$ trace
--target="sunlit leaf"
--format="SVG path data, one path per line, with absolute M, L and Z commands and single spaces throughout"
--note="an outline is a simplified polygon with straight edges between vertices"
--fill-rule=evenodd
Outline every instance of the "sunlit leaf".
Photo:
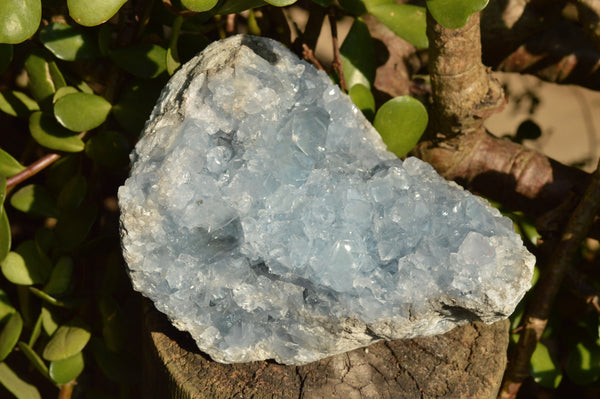
M 0 110 L 10 115 L 17 117 L 28 117 L 31 113 L 31 112 L 39 110 L 38 103 L 22 92 L 10 90 L 0 90 Z
M 588 385 L 598 380 L 600 376 L 600 347 L 594 343 L 590 343 L 578 342 L 575 346 L 569 353 L 566 368 L 567 376 L 568 374 L 570 380 L 580 385 Z
M 427 6 L 434 19 L 441 25 L 450 29 L 456 29 L 465 25 L 472 14 L 483 10 L 488 3 L 489 0 L 427 0 Z
M 34 346 L 41 333 L 42 327 L 42 317 L 41 313 L 40 313 L 37 318 L 34 326 L 30 335 L 29 343 L 28 345 L 32 347 L 33 346 Z
M 16 209 L 20 211 L 34 216 L 51 217 L 58 217 L 58 210 L 55 201 L 45 188 L 46 187 L 39 185 L 31 184 L 21 188 L 11 196 L 10 201 L 11 205 Z
M 54 93 L 53 99 L 53 103 L 55 103 L 61 98 L 69 94 L 79 93 L 79 90 L 76 88 L 71 86 L 67 86 L 59 89 Z
M 48 376 L 48 368 L 44 362 L 38 354 L 32 349 L 30 345 L 29 345 L 24 342 L 20 341 L 18 344 L 19 349 L 22 351 L 34 367 L 44 376 Z
M 380 107 L 377 113 L 373 124 L 382 137 L 388 148 L 388 150 L 394 153 L 399 157 L 406 155 L 416 144 L 425 130 L 428 122 L 428 116 L 427 111 L 421 102 L 409 96 L 401 96 L 388 101 Z
M 91 336 L 90 329 L 85 323 L 78 319 L 75 319 L 59 327 L 55 332 L 45 347 L 42 355 L 44 359 L 51 361 L 57 361 L 66 359 L 80 352 L 87 344 Z
M 43 45 L 54 54 L 57 58 L 68 61 L 93 59 L 99 56 L 99 50 L 95 40 L 88 33 L 80 31 L 72 26 L 62 23 L 53 23 L 40 30 L 39 34 L 39 38 Z
M 20 172 L 26 168 L 22 165 L 9 154 L 0 148 L 0 174 L 6 177 L 10 177 Z
M 33 240 L 29 240 L 20 244 L 14 251 L 10 252 L 2 262 L 1 266 L 2 272 L 9 281 L 15 284 L 28 285 L 45 283 L 50 275 L 51 269 L 51 263 L 47 256 L 40 251 Z
M 47 58 L 46 54 L 40 50 L 33 50 L 26 59 L 24 65 L 26 71 L 29 77 L 29 88 L 34 99 L 39 102 L 46 102 L 58 89 L 67 85 L 65 80 L 55 62 Z
M 50 295 L 60 295 L 65 293 L 69 289 L 72 279 L 74 264 L 72 257 L 62 256 L 57 262 L 53 269 L 49 279 L 43 290 Z
M 50 149 L 68 152 L 77 152 L 81 151 L 85 148 L 85 144 L 76 134 L 60 125 L 53 116 L 39 111 L 34 113 L 30 116 L 29 123 L 29 127 L 32 137 L 41 145 Z
M 342 64 L 347 87 L 352 88 L 357 83 L 370 88 L 374 82 L 376 69 L 375 58 L 376 60 L 375 49 L 372 38 L 366 25 L 361 19 L 357 18 L 353 23 L 349 32 L 340 48 Z
M 82 93 L 72 93 L 64 96 L 57 100 L 54 106 L 54 114 L 59 123 L 72 131 L 79 132 L 91 130 L 99 126 L 106 120 L 111 108 L 111 104 L 103 98 L 94 94 Z
M 1 205 L 0 208 L 0 263 L 4 260 L 10 251 L 12 235 L 11 234 L 9 221 L 7 216 L 3 205 Z
M 418 48 L 428 48 L 428 41 L 426 33 L 426 9 L 422 7 L 406 4 L 381 4 L 368 9 L 368 11 L 397 35 L 412 44 Z
M 83 354 L 80 352 L 70 357 L 62 360 L 60 360 L 51 362 L 49 368 L 49 375 L 56 384 L 64 384 L 76 379 L 80 375 L 84 368 L 84 361 Z
M 348 93 L 354 104 L 360 109 L 363 114 L 368 120 L 372 121 L 375 115 L 375 100 L 371 91 L 369 88 L 361 84 L 354 84 L 350 89 Z
M 562 380 L 562 374 L 561 370 L 557 365 L 544 343 L 538 342 L 535 350 L 531 357 L 530 364 L 531 368 L 531 372 L 535 382 L 547 388 L 555 389 L 559 386 Z
M 171 39 L 167 51 L 166 68 L 169 75 L 173 75 L 176 70 L 180 67 L 181 63 L 178 51 L 178 41 L 180 34 L 181 28 L 184 20 L 182 16 L 177 16 L 174 21 L 172 28 Z
M 44 330 L 48 336 L 52 336 L 58 328 L 59 323 L 57 319 L 55 314 L 50 311 L 46 306 L 42 306 L 41 312 L 42 322 L 42 326 Z
M 182 5 L 188 9 L 197 12 L 202 12 L 207 11 L 213 8 L 218 2 L 218 0 L 181 0 Z
M 128 155 L 130 151 L 129 143 L 126 137 L 117 131 L 108 131 L 104 131 L 90 138 L 86 143 L 86 155 L 91 159 L 103 166 L 110 168 L 117 168 L 127 165 L 128 161 Z
M 1 74 L 7 69 L 10 64 L 12 60 L 13 54 L 13 45 L 11 44 L 0 44 L 0 74 Z
M 24 41 L 33 35 L 36 31 L 41 21 L 41 0 L 2 0 L 0 3 L 0 43 L 9 43 L 16 44 Z
M 164 85 L 160 80 L 137 80 L 124 88 L 118 101 L 113 107 L 112 111 L 119 124 L 129 132 L 138 134 L 141 131 L 151 112 L 159 96 Z
M 111 51 L 110 55 L 116 65 L 135 76 L 143 78 L 154 78 L 158 76 L 166 70 L 167 50 L 160 46 L 153 44 L 142 44 L 116 49 Z
M 2 362 L 0 365 L 0 384 L 1 384 L 18 399 L 41 399 L 41 395 L 35 386 L 24 381 L 16 374 L 10 368 L 6 363 Z
M 17 312 L 13 312 L 6 323 L 2 328 L 0 335 L 0 362 L 3 361 L 10 354 L 17 343 L 23 328 L 23 321 L 20 314 Z
M 270 4 L 278 7 L 282 7 L 290 5 L 295 3 L 298 0 L 265 0 L 266 2 Z
M 128 0 L 104 0 L 100 1 L 96 0 L 67 0 L 68 7 L 70 16 L 78 23 L 85 26 L 93 26 L 101 24 L 107 21 L 116 14 L 119 10 Z

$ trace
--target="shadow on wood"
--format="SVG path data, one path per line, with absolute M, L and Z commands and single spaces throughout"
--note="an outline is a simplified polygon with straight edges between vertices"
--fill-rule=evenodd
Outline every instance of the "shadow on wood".
M 341 398 L 345 399 L 372 398 L 495 398 L 506 366 L 506 352 L 508 344 L 508 320 L 489 325 L 477 322 L 465 325 L 442 335 L 424 338 L 406 339 L 387 342 L 382 341 L 367 347 L 302 366 L 287 366 L 265 361 L 240 364 L 222 364 L 215 362 L 199 351 L 190 335 L 174 328 L 166 317 L 146 301 L 144 319 L 144 347 L 143 398 L 212 399 L 237 398 Z

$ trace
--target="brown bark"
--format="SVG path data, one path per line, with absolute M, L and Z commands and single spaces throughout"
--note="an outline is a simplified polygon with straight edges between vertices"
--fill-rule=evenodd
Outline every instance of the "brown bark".
M 384 342 L 302 366 L 287 366 L 269 362 L 256 362 L 230 365 L 217 363 L 198 351 L 189 335 L 176 330 L 164 316 L 148 305 L 145 315 L 145 354 L 148 358 L 144 362 L 144 398 L 212 399 L 231 398 L 358 398 L 389 399 L 434 398 L 495 398 L 506 363 L 506 351 L 508 344 L 508 322 L 504 321 L 489 325 L 478 323 L 467 324 L 443 335 L 431 337 Z

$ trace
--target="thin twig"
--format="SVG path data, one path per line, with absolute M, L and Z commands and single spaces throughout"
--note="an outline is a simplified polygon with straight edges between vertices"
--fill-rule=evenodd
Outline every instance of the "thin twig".
M 553 255 L 544 269 L 531 301 L 531 305 L 524 318 L 523 328 L 515 354 L 507 369 L 499 398 L 515 398 L 523 382 L 529 375 L 530 358 L 546 326 L 558 291 L 565 276 L 570 268 L 583 240 L 585 239 L 594 219 L 600 208 L 600 163 L 592 176 L 583 198 L 575 209 L 566 226 L 557 245 Z
M 333 52 L 333 60 L 332 65 L 337 74 L 338 74 L 340 85 L 343 91 L 347 92 L 348 90 L 343 70 L 341 59 L 338 37 L 337 30 L 337 24 L 335 14 L 335 8 L 330 6 L 328 14 L 330 25 L 332 38 Z
M 226 32 L 231 35 L 232 34 L 236 31 L 235 30 L 236 14 L 234 13 L 230 13 L 232 14 L 228 14 L 226 18 Z
M 323 66 L 315 56 L 313 51 L 309 48 L 307 44 L 303 43 L 302 45 L 303 53 L 303 58 L 308 61 L 315 65 L 319 70 L 324 70 Z
M 59 159 L 61 155 L 56 153 L 52 153 L 46 155 L 27 167 L 27 168 L 15 175 L 7 179 L 6 185 L 8 190 L 13 187 L 38 173 L 46 168 Z

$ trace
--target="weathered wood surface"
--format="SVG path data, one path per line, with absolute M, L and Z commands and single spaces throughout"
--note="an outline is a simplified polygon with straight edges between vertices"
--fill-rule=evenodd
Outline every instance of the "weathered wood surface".
M 322 398 L 364 399 L 369 398 L 495 398 L 505 369 L 508 340 L 508 322 L 504 321 L 489 325 L 477 322 L 468 324 L 438 336 L 376 343 L 368 347 L 328 358 L 303 366 L 285 366 L 270 362 L 258 362 L 228 365 L 215 362 L 199 351 L 189 335 L 172 327 L 165 316 L 147 304 L 144 317 L 145 323 L 143 398 L 208 399 L 241 398 L 301 398 L 305 399 Z

